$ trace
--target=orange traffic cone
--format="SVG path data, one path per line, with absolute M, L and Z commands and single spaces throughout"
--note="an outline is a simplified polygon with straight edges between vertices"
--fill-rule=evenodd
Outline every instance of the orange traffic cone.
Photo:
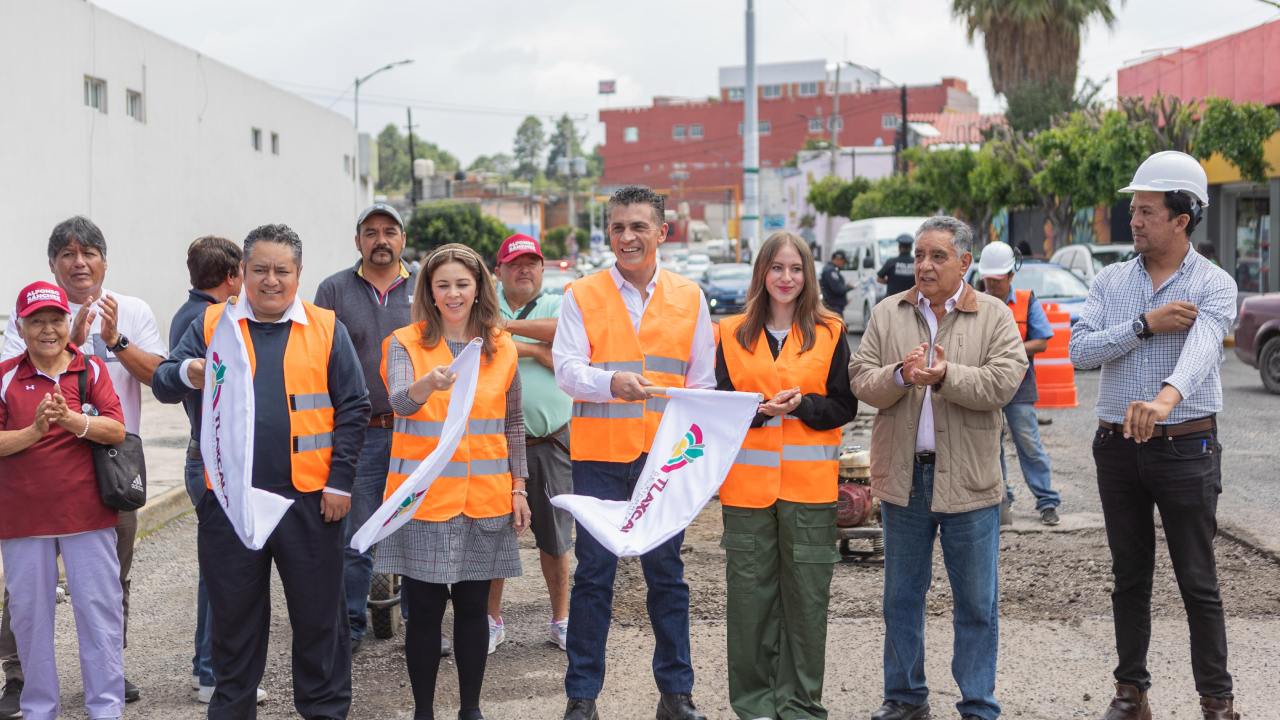
M 1058 305 L 1054 303 L 1044 303 L 1043 307 L 1054 333 L 1053 337 L 1048 340 L 1047 350 L 1034 358 L 1037 391 L 1041 399 L 1034 406 L 1038 408 L 1073 408 L 1078 406 L 1077 391 L 1074 380 L 1074 368 L 1069 357 L 1068 347 L 1071 331 L 1069 312 L 1058 310 Z

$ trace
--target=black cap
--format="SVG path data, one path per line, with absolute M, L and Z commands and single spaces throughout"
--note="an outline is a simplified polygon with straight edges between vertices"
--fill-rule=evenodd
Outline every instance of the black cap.
M 914 244 L 914 239 L 912 235 L 903 233 L 905 234 L 898 235 L 897 242 L 900 245 L 910 245 Z
M 373 215 L 380 214 L 388 216 L 392 219 L 399 225 L 403 232 L 404 224 L 397 210 L 392 205 L 381 203 L 377 203 L 366 208 L 359 216 L 357 222 L 357 233 L 365 220 Z

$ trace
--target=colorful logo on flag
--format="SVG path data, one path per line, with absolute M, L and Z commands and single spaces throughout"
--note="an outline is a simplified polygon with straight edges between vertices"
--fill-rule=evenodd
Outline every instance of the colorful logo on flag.
M 670 458 L 661 468 L 661 472 L 670 472 L 683 467 L 703 456 L 704 452 L 702 431 L 697 424 L 691 424 L 690 428 L 685 434 L 682 439 L 673 446 Z
M 226 365 L 222 363 L 216 350 L 213 354 L 213 365 L 214 383 L 212 409 L 216 410 L 219 402 L 222 387 L 225 380 Z
M 410 511 L 413 506 L 422 496 L 426 494 L 427 490 L 423 490 L 406 496 L 394 513 L 383 523 L 383 527 L 389 524 L 397 518 Z

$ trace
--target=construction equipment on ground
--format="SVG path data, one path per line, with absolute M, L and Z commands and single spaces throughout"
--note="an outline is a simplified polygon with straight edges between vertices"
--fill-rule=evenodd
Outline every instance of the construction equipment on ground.
M 880 500 L 872 496 L 870 485 L 870 464 L 869 451 L 854 446 L 841 454 L 839 464 L 837 511 L 837 540 L 842 563 L 864 566 L 884 567 L 884 547 L 883 530 L 880 520 Z M 852 541 L 870 542 L 870 549 L 853 549 Z

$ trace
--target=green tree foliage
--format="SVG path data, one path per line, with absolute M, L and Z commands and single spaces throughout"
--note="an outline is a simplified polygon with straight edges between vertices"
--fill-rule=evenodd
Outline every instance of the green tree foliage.
M 468 170 L 474 172 L 489 172 L 496 173 L 504 177 L 511 176 L 515 169 L 515 161 L 511 156 L 504 153 L 496 153 L 492 155 L 480 155 L 468 166 Z
M 542 244 L 542 249 L 546 260 L 558 260 L 568 255 L 568 236 L 571 228 L 567 225 L 547 229 L 545 233 L 545 239 Z M 584 241 L 585 234 L 580 230 L 574 235 L 581 247 Z
M 412 170 L 409 154 L 407 134 L 401 134 L 395 124 L 390 123 L 378 134 L 379 174 L 376 190 L 384 194 L 395 194 L 407 191 L 410 185 Z M 434 160 L 437 171 L 456 171 L 460 166 L 458 159 L 447 151 L 440 149 L 436 144 L 428 142 L 415 134 L 414 141 L 414 157 Z
M 985 241 L 993 216 L 1003 205 L 1012 189 L 1007 176 L 997 174 L 992 176 L 980 174 L 979 169 L 984 162 L 991 164 L 990 157 L 967 148 L 930 151 L 918 147 L 908 149 L 906 153 L 907 162 L 913 167 L 911 179 L 928 193 L 935 205 L 969 223 L 979 241 Z
M 470 247 L 492 262 L 502 242 L 510 233 L 509 229 L 497 219 L 482 214 L 479 205 L 475 203 L 447 202 L 418 206 L 405 229 L 409 246 L 426 251 L 447 243 L 460 243 Z
M 1275 110 L 1255 103 L 1249 103 L 1237 105 L 1223 98 L 1210 98 L 1206 103 L 1202 116 L 1197 137 L 1193 146 L 1196 156 L 1205 160 L 1214 153 L 1220 153 L 1226 160 L 1240 171 L 1242 177 L 1256 183 L 1266 183 L 1271 166 L 1264 156 L 1263 143 L 1275 133 L 1280 122 Z
M 1007 108 L 1005 114 L 1006 121 L 1012 129 L 1023 132 L 1032 132 L 1044 130 L 1050 127 L 1054 118 L 1064 116 L 1078 110 L 1101 110 L 1097 99 L 1103 88 L 1103 84 L 1086 79 L 1078 92 L 1073 93 L 1071 88 L 1056 78 L 1051 78 L 1046 84 L 1031 80 L 1025 81 L 1007 90 L 1005 94 Z
M 578 133 L 574 121 L 566 114 L 556 121 L 555 129 L 549 139 L 549 149 L 545 173 L 549 178 L 557 175 L 556 161 L 560 158 L 568 155 L 571 148 L 573 157 L 583 157 L 581 145 L 581 138 Z
M 853 200 L 851 208 L 847 216 L 852 220 L 857 220 L 880 217 L 933 215 L 940 206 L 927 189 L 912 180 L 910 176 L 892 175 L 883 178 L 873 184 L 867 191 L 860 194 Z
M 541 157 L 547 146 L 547 141 L 542 123 L 536 116 L 531 115 L 526 117 L 519 127 L 515 136 L 513 153 L 516 164 L 515 178 L 525 180 L 532 181 L 537 178 L 541 165 Z
M 847 182 L 838 177 L 829 175 L 816 182 L 812 182 L 806 199 L 817 211 L 830 217 L 846 217 L 855 199 L 872 187 L 872 183 L 863 177 L 855 177 L 852 181 Z

